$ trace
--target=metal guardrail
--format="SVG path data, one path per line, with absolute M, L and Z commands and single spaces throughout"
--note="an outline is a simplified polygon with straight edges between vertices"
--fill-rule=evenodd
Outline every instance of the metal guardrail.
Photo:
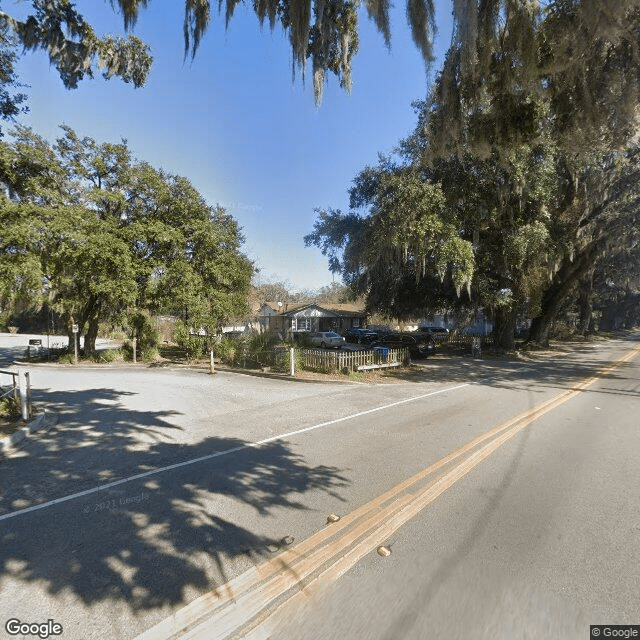
M 13 395 L 15 400 L 18 401 L 18 385 L 17 383 L 18 373 L 4 370 L 0 370 L 0 374 L 12 376 L 12 386 L 7 391 L 3 391 L 3 385 L 0 384 L 0 399 L 8 396 Z
M 14 400 L 20 404 L 22 419 L 28 420 L 32 412 L 30 374 L 28 371 L 23 372 L 19 370 L 17 372 L 4 370 L 0 370 L 0 374 L 12 377 L 12 385 L 7 391 L 3 391 L 2 385 L 0 385 L 0 398 L 6 397 L 13 394 Z

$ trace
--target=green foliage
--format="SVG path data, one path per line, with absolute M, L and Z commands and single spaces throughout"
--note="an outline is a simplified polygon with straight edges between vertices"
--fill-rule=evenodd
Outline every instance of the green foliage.
M 207 350 L 207 345 L 203 337 L 191 334 L 189 328 L 184 322 L 181 321 L 176 323 L 173 336 L 173 341 L 186 351 L 187 357 L 195 359 L 203 358 Z
M 142 357 L 143 361 L 148 362 L 153 362 L 159 359 L 160 355 L 158 347 L 154 346 L 155 347 L 148 347 L 142 351 Z
M 63 134 L 53 147 L 29 129 L 18 127 L 13 134 L 14 144 L 0 142 L 0 180 L 8 186 L 13 198 L 12 202 L 1 196 L 0 219 L 4 233 L 0 242 L 0 307 L 40 307 L 46 300 L 68 323 L 78 324 L 89 353 L 93 352 L 100 323 L 124 317 L 137 338 L 141 355 L 153 358 L 158 339 L 148 313 L 161 310 L 181 316 L 191 329 L 205 328 L 211 335 L 228 320 L 245 312 L 253 264 L 240 252 L 243 239 L 236 221 L 220 207 L 210 207 L 185 178 L 167 174 L 144 163 L 135 163 L 125 143 L 97 143 L 92 138 L 80 138 L 70 127 L 62 126 Z
M 479 146 L 508 144 L 515 138 L 531 144 L 539 133 L 538 125 L 548 104 L 536 98 L 549 93 L 556 113 L 553 124 L 558 136 L 574 143 L 602 139 L 602 119 L 630 132 L 638 95 L 635 71 L 638 10 L 636 0 L 555 2 L 500 0 L 457 0 L 453 4 L 453 38 L 440 81 L 433 92 L 434 102 L 447 102 L 447 108 L 434 115 L 439 154 L 469 140 Z M 25 50 L 45 50 L 67 87 L 72 88 L 85 76 L 92 77 L 95 68 L 102 68 L 107 79 L 115 75 L 139 87 L 145 82 L 152 60 L 147 46 L 135 36 L 98 38 L 95 31 L 67 0 L 30 0 L 34 12 L 23 22 L 0 11 L 0 24 L 11 28 Z M 345 0 L 257 0 L 251 5 L 261 25 L 267 20 L 272 31 L 278 23 L 289 37 L 294 67 L 304 76 L 310 62 L 315 98 L 320 103 L 327 73 L 333 73 L 345 90 L 350 91 L 352 59 L 359 47 L 359 3 Z M 433 61 L 432 47 L 435 31 L 435 3 L 431 0 L 406 0 L 406 14 L 414 43 L 428 66 Z M 212 9 L 210 0 L 185 0 L 184 37 L 185 55 L 194 56 L 211 21 Z M 365 0 L 367 13 L 382 35 L 386 46 L 391 46 L 390 0 Z M 125 31 L 135 26 L 141 9 L 149 6 L 151 0 L 111 0 L 112 6 L 123 14 Z M 224 10 L 227 27 L 239 0 L 219 1 L 218 11 Z
M 7 13 L 0 12 L 0 23 L 6 30 L 8 26 L 25 50 L 43 50 L 47 52 L 51 63 L 58 71 L 65 86 L 70 89 L 76 88 L 79 81 L 86 77 L 94 77 L 94 68 L 103 69 L 104 78 L 119 77 L 124 81 L 140 88 L 145 82 L 153 61 L 149 49 L 139 38 L 131 35 L 126 38 L 109 36 L 98 38 L 92 28 L 67 0 L 32 0 L 33 13 L 23 21 L 17 20 Z
M 215 355 L 223 362 L 227 364 L 233 364 L 235 360 L 239 345 L 237 341 L 231 338 L 222 337 L 215 343 L 214 350 Z
M 259 333 L 255 332 L 248 334 L 248 350 L 253 354 L 271 349 L 273 349 L 276 345 L 280 343 L 278 336 L 271 332 L 267 332 Z
M 0 12 L 0 21 L 11 27 L 25 50 L 46 50 L 52 65 L 56 67 L 66 87 L 74 89 L 85 76 L 93 77 L 95 67 L 102 70 L 105 77 L 119 76 L 122 80 L 140 87 L 146 81 L 152 61 L 148 47 L 139 39 L 131 35 L 126 38 L 109 36 L 98 38 L 94 30 L 67 0 L 31 0 L 33 14 L 23 21 L 16 20 L 8 14 Z M 327 72 L 335 74 L 342 88 L 351 90 L 351 61 L 359 46 L 358 3 L 342 0 L 302 3 L 291 0 L 259 0 L 252 5 L 261 26 L 267 19 L 272 30 L 278 22 L 290 39 L 294 66 L 304 75 L 308 60 L 311 64 L 315 99 L 320 102 Z M 431 60 L 432 39 L 435 32 L 434 5 L 430 0 L 407 0 L 407 15 L 414 41 L 427 62 Z M 182 27 L 185 40 L 185 54 L 194 56 L 211 19 L 212 8 L 209 0 L 185 0 L 185 18 Z M 369 0 L 365 3 L 368 14 L 382 34 L 386 44 L 390 45 L 389 1 L 374 2 Z M 141 8 L 149 5 L 149 0 L 112 0 L 111 5 L 122 12 L 125 30 L 135 26 Z M 232 18 L 237 0 L 225 0 L 225 19 L 227 26 Z M 223 2 L 217 6 L 222 11 Z
M 111 363 L 120 360 L 124 359 L 125 355 L 124 349 L 106 349 L 98 351 L 95 356 L 95 360 L 98 362 Z
M 127 322 L 125 327 L 130 333 L 136 337 L 136 349 L 141 358 L 145 360 L 152 360 L 158 358 L 158 353 L 157 349 L 160 338 L 160 334 L 155 327 L 154 323 L 149 312 L 144 309 L 136 309 L 126 313 Z
M 437 297 L 459 296 L 463 287 L 468 286 L 473 278 L 475 267 L 472 242 L 459 234 L 460 224 L 456 209 L 448 205 L 446 194 L 438 182 L 426 179 L 420 173 L 395 166 L 383 160 L 376 169 L 367 168 L 356 178 L 350 201 L 360 208 L 369 207 L 366 217 L 353 211 L 345 215 L 338 211 L 320 211 L 312 233 L 305 237 L 305 244 L 316 246 L 329 257 L 330 268 L 340 273 L 356 294 L 366 294 L 368 309 L 381 311 L 400 318 L 414 315 L 426 297 L 418 292 L 428 284 Z M 408 294 L 406 298 L 397 296 L 400 289 Z M 414 301 L 412 309 L 406 304 L 411 297 Z
M 294 361 L 294 371 L 304 370 L 304 362 L 300 346 L 293 347 Z M 280 369 L 286 372 L 290 372 L 291 368 L 291 349 L 288 347 L 284 353 L 284 356 L 278 364 Z
M 523 269 L 529 264 L 536 261 L 539 256 L 549 251 L 550 234 L 548 229 L 541 221 L 537 221 L 531 224 L 525 224 L 506 237 L 505 242 L 505 256 L 514 269 Z
M 635 2 L 622 2 L 610 11 L 606 3 L 513 3 L 491 0 L 478 10 L 476 2 L 456 3 L 454 37 L 443 68 L 426 103 L 418 104 L 418 123 L 414 133 L 401 143 L 399 163 L 382 157 L 377 167 L 367 167 L 355 178 L 350 206 L 366 212 L 321 211 L 307 242 L 320 248 L 329 258 L 329 265 L 358 293 L 366 295 L 368 308 L 401 318 L 458 306 L 482 307 L 493 315 L 497 335 L 508 344 L 518 310 L 540 311 L 547 323 L 581 278 L 603 256 L 634 248 L 640 240 L 636 231 L 638 153 L 633 136 L 637 130 L 638 60 L 634 55 L 640 18 Z
M 15 65 L 17 61 L 17 40 L 7 25 L 0 22 L 0 119 L 13 121 L 18 114 L 26 112 L 28 108 L 24 105 L 28 95 L 16 90 L 24 87 L 18 80 L 15 70 Z M 3 132 L 0 128 L 0 138 Z
M 20 400 L 12 397 L 5 397 L 0 399 L 0 417 L 7 419 L 12 420 L 20 418 L 21 414 L 21 409 Z
M 305 333 L 300 333 L 297 341 L 294 346 L 301 348 L 311 348 L 315 345 L 312 345 L 311 340 L 309 335 Z

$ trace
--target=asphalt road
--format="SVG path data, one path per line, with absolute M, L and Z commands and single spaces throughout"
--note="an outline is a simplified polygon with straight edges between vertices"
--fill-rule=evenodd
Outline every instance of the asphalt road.
M 31 374 L 35 401 L 58 412 L 58 424 L 0 462 L 0 623 L 14 617 L 25 622 L 55 621 L 63 626 L 63 638 L 134 638 L 217 588 L 222 595 L 230 581 L 243 579 L 254 566 L 277 562 L 282 553 L 327 532 L 327 513 L 341 514 L 342 522 L 385 492 L 501 423 L 559 396 L 640 344 L 632 338 L 579 345 L 541 361 L 499 362 L 436 358 L 420 365 L 421 375 L 396 384 L 307 383 L 234 374 L 132 367 L 33 367 Z M 589 638 L 589 623 L 640 623 L 638 592 L 640 559 L 640 514 L 638 416 L 640 412 L 640 356 L 636 355 L 518 431 L 382 541 L 391 548 L 391 556 L 380 557 L 372 546 L 340 577 L 319 579 L 301 597 L 283 605 L 251 634 L 259 638 Z M 346 543 L 331 540 L 331 558 L 339 558 L 357 542 L 353 535 Z M 204 621 L 205 637 L 219 637 L 214 616 Z M 380 512 L 370 511 L 372 522 L 389 523 Z

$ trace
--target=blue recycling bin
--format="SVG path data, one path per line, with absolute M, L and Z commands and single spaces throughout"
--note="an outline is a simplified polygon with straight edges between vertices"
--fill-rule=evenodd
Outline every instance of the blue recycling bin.
M 380 361 L 380 362 L 385 363 L 387 362 L 389 353 L 389 347 L 380 346 L 378 347 L 374 347 L 374 351 L 377 355 Z

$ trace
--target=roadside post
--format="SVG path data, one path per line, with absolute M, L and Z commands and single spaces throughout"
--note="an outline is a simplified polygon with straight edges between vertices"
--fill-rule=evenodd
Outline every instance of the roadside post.
M 30 372 L 26 370 L 25 375 L 26 392 L 27 408 L 27 413 L 28 417 L 31 417 L 32 413 L 31 386 L 30 381 Z
M 215 374 L 214 359 L 214 352 L 212 348 L 210 351 L 210 374 Z
M 22 371 L 18 369 L 18 381 L 21 410 L 21 415 L 23 420 L 28 420 L 30 412 L 30 387 L 29 372 L 24 372 L 24 376 Z
M 72 324 L 72 331 L 74 338 L 74 364 L 78 364 L 78 332 L 79 328 L 77 324 L 73 323 L 75 324 Z
M 292 377 L 295 376 L 295 351 L 293 347 L 291 347 L 290 350 L 290 374 Z

